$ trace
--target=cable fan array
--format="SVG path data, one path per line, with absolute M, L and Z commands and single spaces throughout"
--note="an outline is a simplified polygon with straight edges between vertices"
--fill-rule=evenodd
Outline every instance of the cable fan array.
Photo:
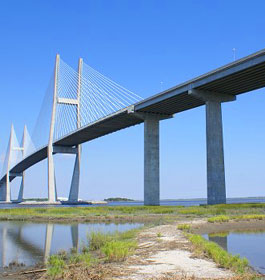
M 78 73 L 64 62 L 61 59 L 60 64 L 58 83 L 58 90 L 57 94 L 58 98 L 64 98 L 76 100 L 78 96 L 78 90 L 80 95 L 80 127 L 90 124 L 141 100 L 142 98 L 121 86 L 101 74 L 86 64 L 84 62 L 80 80 Z M 56 119 L 54 139 L 58 139 L 78 128 L 77 109 L 76 105 L 62 104 L 57 104 Z
M 79 95 L 79 111 L 76 104 L 64 104 L 57 102 L 56 107 L 56 112 L 54 134 L 54 141 L 55 141 L 74 131 L 78 128 L 94 122 L 142 100 L 142 98 L 134 93 L 119 85 L 84 63 L 82 68 L 81 75 L 66 63 L 60 58 L 57 80 L 54 81 L 54 75 L 51 77 L 35 127 L 32 138 L 36 148 L 39 148 L 47 144 L 50 131 L 50 126 L 55 81 L 57 87 L 57 101 L 61 98 L 76 101 Z

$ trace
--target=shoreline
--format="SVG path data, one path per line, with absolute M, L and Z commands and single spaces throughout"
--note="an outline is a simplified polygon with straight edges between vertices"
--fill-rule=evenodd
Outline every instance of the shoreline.
M 189 232 L 196 235 L 233 231 L 249 231 L 258 230 L 265 231 L 265 204 L 248 204 L 186 207 L 174 206 L 147 207 L 139 206 L 110 206 L 87 208 L 76 208 L 72 207 L 64 208 L 46 208 L 10 209 L 0 210 L 0 221 L 13 221 L 31 223 L 108 223 L 141 223 L 145 224 L 135 239 L 138 244 L 135 253 L 122 262 L 100 263 L 91 267 L 93 273 L 106 272 L 109 278 L 94 278 L 97 279 L 126 279 L 131 280 L 149 279 L 148 274 L 152 275 L 152 279 L 166 280 L 171 279 L 222 279 L 250 279 L 251 272 L 244 274 L 245 278 L 241 278 L 233 272 L 226 269 L 221 268 L 204 254 L 198 255 L 194 244 L 190 241 L 188 236 Z M 80 275 L 80 280 L 88 270 L 82 265 L 75 268 L 69 267 L 67 271 L 73 276 Z M 14 275 L 3 279 L 12 279 L 15 274 L 17 279 L 31 279 L 32 273 L 28 275 L 22 275 L 18 272 L 30 269 L 23 267 L 16 267 Z M 35 279 L 48 279 L 43 271 L 36 273 Z M 183 229 L 177 228 L 181 224 L 191 225 L 191 229 L 183 227 Z M 217 218 L 222 218 L 230 217 L 225 222 Z M 11 274 L 12 269 L 7 269 L 5 274 Z M 44 266 L 36 266 L 33 270 Z M 62 279 L 73 279 L 67 277 Z
M 136 237 L 138 245 L 133 255 L 129 256 L 124 262 L 116 262 L 106 263 L 93 267 L 92 272 L 94 269 L 96 274 L 98 269 L 104 270 L 108 269 L 108 277 L 94 279 L 111 279 L 116 280 L 121 279 L 128 280 L 157 279 L 161 280 L 196 279 L 253 279 L 250 277 L 254 275 L 254 270 L 244 274 L 238 275 L 229 269 L 221 268 L 211 259 L 204 255 L 200 255 L 196 254 L 196 249 L 187 237 L 184 231 L 178 229 L 178 225 L 186 223 L 192 226 L 192 233 L 205 232 L 209 225 L 206 219 L 195 220 L 182 220 L 177 222 L 173 222 L 169 224 L 147 226 L 140 230 Z M 30 267 L 26 268 L 19 267 L 15 273 L 14 270 L 6 270 L 2 275 L 3 279 L 31 279 L 32 273 L 26 274 L 20 274 L 24 271 L 28 271 Z M 263 221 L 252 221 L 248 223 L 233 222 L 214 224 L 221 231 L 225 228 L 232 227 L 237 223 L 241 226 L 247 225 L 252 228 L 258 224 L 265 229 Z M 32 270 L 40 271 L 33 274 L 35 279 L 51 279 L 46 277 L 40 266 L 36 266 L 35 268 L 31 267 Z M 68 268 L 71 274 L 81 278 L 85 272 L 77 266 Z M 68 277 L 59 279 L 73 279 Z

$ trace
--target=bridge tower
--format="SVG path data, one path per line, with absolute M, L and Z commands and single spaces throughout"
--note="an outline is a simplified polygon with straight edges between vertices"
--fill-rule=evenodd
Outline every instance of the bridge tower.
M 54 74 L 54 85 L 53 98 L 52 113 L 51 118 L 49 140 L 47 153 L 48 151 L 48 203 L 55 203 L 57 199 L 55 174 L 53 154 L 60 153 L 74 154 L 76 155 L 73 174 L 72 178 L 70 191 L 68 200 L 71 202 L 77 202 L 78 200 L 79 189 L 80 171 L 81 145 L 77 145 L 76 147 L 54 145 L 54 135 L 56 115 L 56 108 L 58 104 L 69 106 L 76 106 L 76 129 L 80 128 L 81 124 L 80 111 L 81 86 L 82 80 L 82 73 L 83 61 L 80 57 L 78 68 L 78 84 L 77 88 L 76 99 L 68 98 L 63 98 L 58 96 L 59 70 L 60 72 L 60 57 L 57 53 Z
M 16 174 L 10 173 L 10 170 L 16 162 L 18 156 L 17 152 L 22 150 L 23 152 L 24 148 L 19 146 L 15 132 L 13 124 L 12 123 L 11 128 L 9 142 L 3 168 L 3 171 L 2 175 L 5 175 L 5 180 L 0 186 L 0 201 L 3 201 L 8 203 L 11 202 L 11 196 L 10 181 L 16 177 L 18 176 L 22 176 L 22 174 Z

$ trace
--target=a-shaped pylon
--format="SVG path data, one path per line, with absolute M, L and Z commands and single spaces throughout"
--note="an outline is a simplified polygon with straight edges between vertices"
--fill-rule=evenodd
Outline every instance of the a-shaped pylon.
M 25 171 L 20 174 L 15 174 L 16 176 L 10 172 L 15 165 L 25 157 L 29 154 L 35 150 L 33 145 L 26 126 L 25 125 L 24 129 L 21 145 L 19 145 L 13 124 L 12 123 L 9 141 L 5 158 L 2 171 L 2 178 L 4 175 L 4 182 L 1 183 L 0 188 L 0 201 L 11 202 L 11 194 L 10 183 L 11 179 L 19 175 L 23 178 L 22 179 L 18 196 L 18 201 L 23 201 L 23 195 L 25 176 Z

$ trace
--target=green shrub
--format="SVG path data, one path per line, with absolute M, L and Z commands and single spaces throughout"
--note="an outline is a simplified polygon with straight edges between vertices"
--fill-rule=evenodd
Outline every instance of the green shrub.
M 90 266 L 92 262 L 92 259 L 91 254 L 86 252 L 87 253 L 78 254 L 74 254 L 70 256 L 70 263 L 75 264 L 79 263 L 83 263 L 87 265 L 88 266 Z
M 261 220 L 265 219 L 265 215 L 261 214 L 248 214 L 250 215 L 245 215 L 235 216 L 234 219 L 237 220 Z
M 136 248 L 136 242 L 128 241 L 120 241 L 115 240 L 108 242 L 101 248 L 101 252 L 105 255 L 107 261 L 112 262 L 120 261 L 124 260 L 127 256 L 133 253 L 135 248 Z
M 57 255 L 53 255 L 49 258 L 48 263 L 48 267 L 47 271 L 48 275 L 52 277 L 53 279 L 60 276 L 62 274 L 63 270 L 65 267 L 65 262 L 62 258 L 61 256 Z
M 100 232 L 93 232 L 88 235 L 89 247 L 89 249 L 92 251 L 98 250 L 105 245 L 105 244 L 113 239 L 113 235 L 107 234 Z
M 187 224 L 179 224 L 177 227 L 178 229 L 184 231 L 189 232 L 191 228 L 191 225 Z
M 229 216 L 223 215 L 218 215 L 220 216 L 216 216 L 214 217 L 208 218 L 208 222 L 213 223 L 228 222 L 230 220 Z

